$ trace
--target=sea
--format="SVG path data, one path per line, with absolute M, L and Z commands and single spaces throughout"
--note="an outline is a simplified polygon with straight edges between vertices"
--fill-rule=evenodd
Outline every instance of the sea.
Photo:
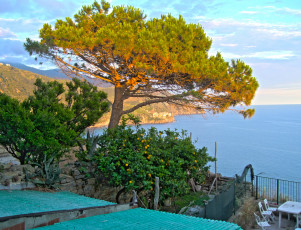
M 232 111 L 228 111 L 222 114 L 212 115 L 211 114 L 205 115 L 184 115 L 176 116 L 173 123 L 160 124 L 142 125 L 143 128 L 149 128 L 153 126 L 160 130 L 170 129 L 179 131 L 184 130 L 192 134 L 192 140 L 198 148 L 206 147 L 210 156 L 214 156 L 216 150 L 217 168 L 217 172 L 224 176 L 231 177 L 242 174 L 244 167 L 250 164 L 253 166 L 254 174 L 266 177 L 276 178 L 285 180 L 301 182 L 301 105 L 258 105 L 253 107 L 256 111 L 254 115 L 251 119 L 245 119 L 237 113 Z M 212 162 L 210 171 L 215 172 L 215 167 Z

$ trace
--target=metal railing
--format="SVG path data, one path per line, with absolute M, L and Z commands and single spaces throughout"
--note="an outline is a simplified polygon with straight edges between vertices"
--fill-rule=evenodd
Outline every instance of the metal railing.
M 273 178 L 259 176 L 255 176 L 255 182 L 253 190 L 255 194 L 254 195 L 256 199 L 262 199 L 266 198 L 270 201 L 275 202 L 278 204 L 283 203 L 288 200 L 293 201 L 301 202 L 301 182 L 299 182 L 284 180 Z

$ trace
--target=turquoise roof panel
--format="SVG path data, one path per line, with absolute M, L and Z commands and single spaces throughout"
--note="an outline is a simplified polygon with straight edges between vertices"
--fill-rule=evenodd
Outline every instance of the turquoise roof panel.
M 58 229 L 63 230 L 71 229 L 78 230 L 92 230 L 103 229 L 101 230 L 118 229 L 129 229 L 134 230 L 149 229 L 147 230 L 158 229 L 179 230 L 186 229 L 209 230 L 242 230 L 239 226 L 235 224 L 222 221 L 218 221 L 194 217 L 151 210 L 139 208 L 124 211 L 101 215 L 63 222 L 55 224 L 55 225 L 38 228 L 35 229 L 46 230 L 54 230 Z
M 83 208 L 99 206 L 114 205 L 114 203 L 87 197 L 68 192 L 43 192 L 28 190 L 0 190 L 0 218 L 3 217 L 18 215 L 34 213 L 54 211 L 65 210 L 79 209 Z

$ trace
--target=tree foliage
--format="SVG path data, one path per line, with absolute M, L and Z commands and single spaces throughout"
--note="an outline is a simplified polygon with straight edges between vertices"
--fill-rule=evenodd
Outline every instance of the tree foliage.
M 42 165 L 46 159 L 53 158 L 58 160 L 68 149 L 69 147 L 74 145 L 75 141 L 86 128 L 94 124 L 108 109 L 108 103 L 106 100 L 107 95 L 103 92 L 99 92 L 95 87 L 88 83 L 75 79 L 67 84 L 68 90 L 66 93 L 66 103 L 62 103 L 62 95 L 65 91 L 64 86 L 56 81 L 44 83 L 41 79 L 37 79 L 35 83 L 36 89 L 32 95 L 22 102 L 17 101 L 5 94 L 0 93 L 0 144 L 4 146 L 11 155 L 19 160 L 21 164 L 38 164 Z
M 155 181 L 155 177 L 160 177 L 160 201 L 162 202 L 167 198 L 173 197 L 185 194 L 190 190 L 189 182 L 190 178 L 194 178 L 196 182 L 200 184 L 205 180 L 205 176 L 209 169 L 208 162 L 214 160 L 208 156 L 207 148 L 197 149 L 187 136 L 183 137 L 179 132 L 170 130 L 158 131 L 155 127 L 148 130 L 139 127 L 136 129 L 125 125 L 124 119 L 122 124 L 113 129 L 107 129 L 99 138 L 99 147 L 96 151 L 96 161 L 100 171 L 108 180 L 111 185 L 117 187 L 122 186 L 123 189 L 117 194 L 116 201 L 118 203 L 118 196 L 123 191 L 135 190 L 146 196 L 152 201 L 154 196 Z
M 40 42 L 28 39 L 24 46 L 30 54 L 36 54 L 43 57 L 52 58 L 63 71 L 68 74 L 87 75 L 99 78 L 115 86 L 115 100 L 112 107 L 112 112 L 109 127 L 111 128 L 117 125 L 122 115 L 130 113 L 140 107 L 154 103 L 165 102 L 183 106 L 190 106 L 205 112 L 218 113 L 237 105 L 249 105 L 259 84 L 252 75 L 252 69 L 241 60 L 233 60 L 229 63 L 225 61 L 219 52 L 214 56 L 209 56 L 208 52 L 211 46 L 212 41 L 205 33 L 201 25 L 197 24 L 186 23 L 182 16 L 176 18 L 170 15 L 163 15 L 159 18 L 146 19 L 145 14 L 139 9 L 129 6 L 115 6 L 109 12 L 110 4 L 101 0 L 101 4 L 95 1 L 92 6 L 83 6 L 73 19 L 68 17 L 64 20 L 58 19 L 53 27 L 47 22 L 40 31 Z M 146 100 L 124 111 L 123 105 L 124 101 L 131 97 L 139 97 Z M 245 117 L 251 115 L 252 111 L 248 110 L 239 110 Z

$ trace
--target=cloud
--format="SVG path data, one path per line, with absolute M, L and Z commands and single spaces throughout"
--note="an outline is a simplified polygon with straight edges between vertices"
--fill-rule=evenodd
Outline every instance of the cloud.
M 25 61 L 25 63 L 27 66 L 42 70 L 56 69 L 59 67 L 57 66 L 53 63 L 52 63 L 47 60 L 46 61 L 46 62 L 41 61 L 43 60 L 39 60 L 43 63 L 41 65 L 39 62 L 28 59 L 28 60 Z
M 256 92 L 254 100 L 252 102 L 253 105 L 258 105 L 277 104 L 301 104 L 301 88 L 297 89 L 283 88 L 272 89 L 260 88 Z
M 221 46 L 228 47 L 235 47 L 239 44 L 227 43 L 229 44 L 224 43 L 220 43 L 222 44 L 218 44 Z
M 59 0 L 53 0 L 49 1 L 45 0 L 2 0 L 1 5 L 0 11 L 0 15 L 9 18 L 37 18 L 37 14 L 39 19 L 47 20 L 51 20 L 60 17 L 64 17 L 71 16 L 76 12 L 73 10 L 78 10 L 82 3 L 82 1 L 64 0 L 65 1 Z M 93 1 L 90 2 L 93 3 Z
M 0 57 L 7 57 L 5 58 L 12 56 L 12 57 L 16 56 L 25 55 L 23 56 L 28 56 L 27 52 L 24 49 L 23 42 L 17 40 L 5 39 L 0 39 Z
M 230 33 L 217 33 L 213 30 L 206 30 L 207 33 L 211 35 L 210 36 L 213 40 L 213 41 L 217 42 L 215 41 L 222 41 L 226 39 L 230 39 L 234 37 L 235 35 L 235 33 L 234 32 Z
M 275 28 L 257 28 L 256 30 L 260 33 L 270 34 L 274 39 L 279 37 L 280 38 L 286 38 L 301 37 L 301 30 L 294 30 L 294 28 L 290 26 L 285 27 L 287 28 L 279 27 L 279 29 Z M 290 30 L 292 31 L 289 31 Z
M 0 38 L 2 37 L 7 38 L 11 38 L 16 37 L 16 34 L 15 34 L 8 29 L 4 28 L 1 28 L 0 26 Z
M 263 13 L 267 14 L 269 13 L 280 14 L 284 14 L 296 16 L 301 16 L 301 10 L 297 9 L 294 9 L 286 7 L 277 7 L 273 5 L 268 5 L 270 6 L 262 6 L 248 7 L 251 9 L 256 9 L 259 11 L 253 11 L 259 13 Z
M 204 27 L 206 34 L 213 39 L 212 47 L 215 51 L 219 51 L 226 59 L 239 58 L 245 58 L 253 62 L 259 62 L 264 59 L 270 61 L 289 60 L 297 57 L 301 57 L 301 24 L 294 24 L 269 23 L 251 20 L 236 20 L 232 18 L 217 18 L 213 19 L 207 18 L 200 18 L 199 23 Z
M 248 63 L 253 70 L 253 75 L 259 82 L 260 88 L 269 89 L 288 89 L 301 90 L 300 66 L 300 59 L 295 59 L 284 60 L 280 60 L 272 62 L 266 59 L 258 63 L 254 62 Z
M 241 54 L 230 52 L 226 52 L 220 51 L 222 55 L 225 59 L 241 59 L 245 58 L 252 59 L 257 59 L 276 60 L 287 60 L 293 58 L 291 57 L 296 57 L 296 53 L 295 55 L 292 51 L 279 50 L 281 51 L 263 51 L 255 52 L 251 53 Z M 212 49 L 210 52 L 210 55 L 215 55 L 217 51 L 216 49 Z
M 9 28 L 9 29 L 14 36 L 15 37 L 19 39 L 24 41 L 26 37 L 35 37 L 39 34 L 39 30 L 42 26 L 43 24 L 49 22 L 46 20 L 21 18 L 13 19 L 0 18 L 0 27 L 5 28 Z M 6 38 L 10 38 L 13 37 L 8 35 L 10 34 L 7 34 Z
M 189 3 L 181 0 L 172 0 L 174 1 L 166 0 L 142 0 L 138 1 L 132 0 L 112 0 L 111 3 L 114 6 L 123 4 L 124 5 L 132 5 L 142 10 L 146 13 L 149 18 L 159 17 L 163 14 L 171 14 L 176 17 L 180 14 L 187 20 L 188 20 L 198 15 L 205 15 L 209 11 L 216 10 L 217 7 L 212 7 L 216 4 L 214 0 L 205 0 L 201 1 L 197 0 L 190 0 Z
M 287 13 L 292 14 L 299 16 L 301 16 L 301 10 L 292 9 L 288 8 L 283 8 L 282 11 Z
M 256 11 L 241 11 L 238 13 L 243 14 L 249 14 L 250 15 L 257 14 L 260 12 Z
M 250 20 L 236 20 L 232 18 L 204 19 L 200 18 L 199 23 L 201 24 L 206 28 L 204 29 L 214 31 L 218 34 L 225 34 L 227 33 L 232 34 L 241 31 L 245 34 L 251 34 L 262 37 L 267 35 L 271 39 L 282 39 L 301 38 L 301 24 L 292 24 L 294 25 L 275 23 L 266 23 Z
M 29 66 L 33 66 L 40 67 L 36 64 L 39 64 L 33 59 L 35 58 L 31 56 L 25 51 L 24 46 L 22 41 L 17 40 L 5 39 L 1 39 L 0 37 L 0 62 L 21 63 Z M 54 66 L 51 62 L 45 59 L 39 58 L 38 62 L 39 61 L 40 61 L 44 63 L 40 68 L 44 68 L 48 69 L 49 68 L 53 68 Z
M 259 52 L 251 53 L 247 55 L 244 55 L 244 57 L 255 58 L 264 59 L 268 59 L 283 60 L 291 58 L 297 56 L 291 51 L 285 51 L 281 50 L 279 51 L 263 51 Z

